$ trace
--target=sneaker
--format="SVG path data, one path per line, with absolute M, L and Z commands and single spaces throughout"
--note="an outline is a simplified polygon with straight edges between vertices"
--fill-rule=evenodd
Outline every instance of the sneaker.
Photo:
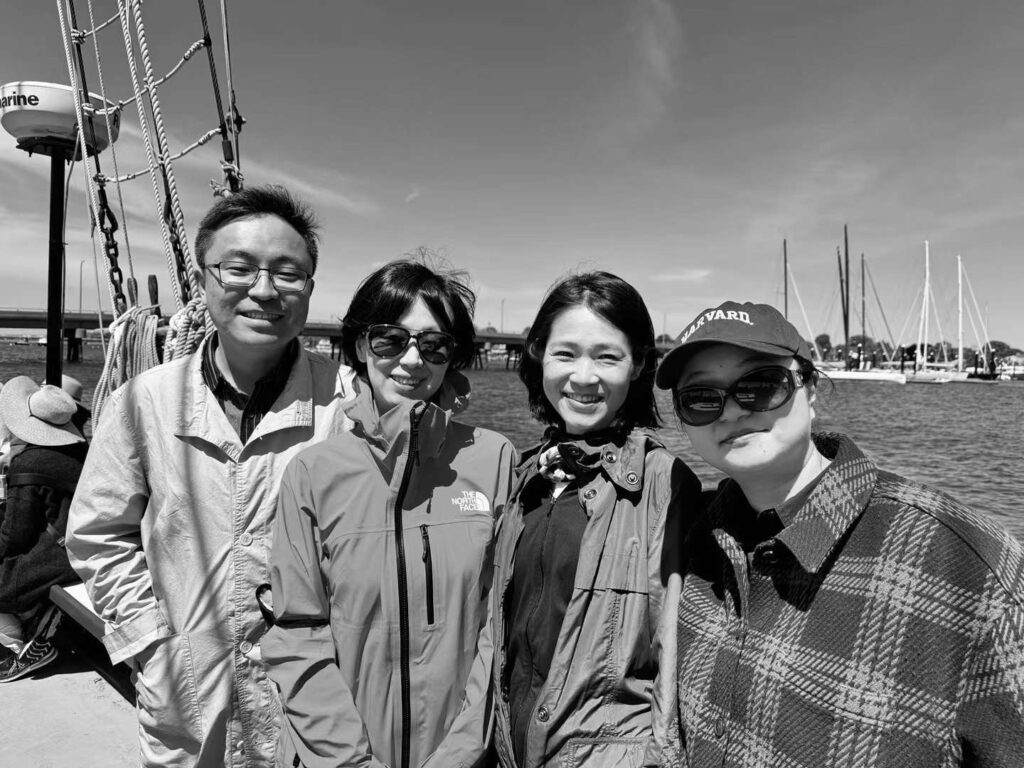
M 28 645 L 20 655 L 4 658 L 0 663 L 0 683 L 9 682 L 28 675 L 45 666 L 57 658 L 57 650 L 48 642 L 33 642 Z

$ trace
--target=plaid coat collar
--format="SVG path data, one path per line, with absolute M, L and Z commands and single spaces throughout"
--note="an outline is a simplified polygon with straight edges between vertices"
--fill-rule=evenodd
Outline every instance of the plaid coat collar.
M 790 515 L 783 515 L 784 527 L 775 540 L 790 551 L 806 572 L 815 573 L 819 571 L 845 534 L 866 509 L 877 477 L 877 468 L 847 437 L 833 433 L 818 433 L 813 436 L 816 447 L 832 462 L 804 503 Z M 708 519 L 715 539 L 721 543 L 724 537 L 735 538 L 735 532 L 742 526 L 750 524 L 750 519 L 742 512 L 749 506 L 739 486 L 733 480 L 725 480 L 720 487 L 720 492 L 709 506 Z

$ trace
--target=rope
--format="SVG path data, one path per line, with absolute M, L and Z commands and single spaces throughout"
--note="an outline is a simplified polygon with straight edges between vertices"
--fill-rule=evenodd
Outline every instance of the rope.
M 119 18 L 116 13 L 97 27 L 90 12 L 90 22 L 92 28 L 84 31 L 80 30 L 73 30 L 72 34 L 74 42 L 77 44 L 83 43 L 88 37 L 94 36 Z
M 157 170 L 158 165 L 152 142 L 149 121 L 142 96 L 144 91 L 140 82 L 131 34 L 128 4 L 133 0 L 118 0 L 118 5 L 122 31 L 136 105 L 153 188 L 153 192 L 169 274 L 172 278 L 172 286 L 176 307 L 180 308 L 188 300 L 187 287 L 178 280 L 177 257 L 172 246 L 167 222 L 164 218 L 161 203 L 162 198 Z
M 137 307 L 129 310 L 112 322 L 110 327 L 111 339 L 110 348 L 105 356 L 104 368 L 93 395 L 93 414 L 94 424 L 98 424 L 105 403 L 116 389 L 139 373 L 160 363 L 156 345 L 158 318 L 153 312 L 156 307 Z
M 171 210 L 179 238 L 179 251 L 177 257 L 185 262 L 178 265 L 179 270 L 184 271 L 187 282 L 187 296 L 198 295 L 198 287 L 194 273 L 186 268 L 190 261 L 185 235 L 186 229 L 172 169 L 165 159 L 170 155 L 167 137 L 163 122 L 162 114 L 156 92 L 152 90 L 153 74 L 152 62 L 149 53 L 141 11 L 141 0 L 131 0 L 139 49 L 149 86 L 150 107 L 157 136 L 157 143 L 161 159 L 160 163 L 166 189 L 169 193 L 171 204 Z
M 168 162 L 177 160 L 194 150 L 209 142 L 212 138 L 220 133 L 220 129 L 211 129 L 204 134 L 196 141 L 177 153 L 167 158 Z M 150 169 L 147 168 L 112 178 L 107 177 L 107 180 L 112 181 L 119 184 L 125 182 L 133 180 L 147 173 Z
M 167 336 L 164 345 L 164 360 L 168 361 L 189 355 L 197 349 L 207 333 L 210 326 L 204 300 L 199 296 L 189 301 L 187 305 L 174 314 L 170 319 Z

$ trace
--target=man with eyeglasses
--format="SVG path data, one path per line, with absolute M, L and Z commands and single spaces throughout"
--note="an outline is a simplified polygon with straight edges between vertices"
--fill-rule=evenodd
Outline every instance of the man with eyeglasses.
M 142 766 L 274 766 L 285 762 L 277 754 L 280 706 L 261 660 L 259 641 L 266 626 L 254 593 L 268 579 L 269 537 L 280 477 L 286 464 L 301 448 L 350 428 L 351 422 L 341 408 L 354 394 L 353 373 L 348 367 L 303 350 L 297 339 L 305 324 L 318 256 L 317 226 L 308 208 L 280 187 L 250 188 L 218 201 L 201 221 L 196 240 L 197 276 L 214 329 L 196 353 L 145 372 L 114 393 L 103 411 L 71 510 L 66 549 L 108 628 L 104 641 L 113 662 L 130 662 L 136 682 Z

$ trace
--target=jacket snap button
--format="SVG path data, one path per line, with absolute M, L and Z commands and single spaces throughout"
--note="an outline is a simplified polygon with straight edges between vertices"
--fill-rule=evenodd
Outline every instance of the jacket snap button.
M 243 641 L 239 646 L 239 650 L 244 654 L 248 653 L 252 650 L 253 646 L 250 641 Z
M 617 461 L 617 457 L 614 453 L 609 453 L 604 456 L 605 461 L 612 464 Z
M 584 491 L 584 498 L 589 500 L 594 498 L 596 495 L 596 489 L 591 488 Z
M 547 722 L 550 715 L 549 710 L 543 706 L 539 708 L 537 715 L 537 719 L 541 722 Z
M 242 546 L 248 546 L 252 544 L 253 538 L 251 534 L 246 532 L 239 537 L 239 541 Z
M 716 737 L 720 738 L 725 735 L 726 728 L 725 721 L 724 717 L 719 717 L 716 721 L 714 727 L 714 732 Z
M 629 484 L 634 485 L 638 484 L 639 480 L 639 475 L 635 472 L 630 472 L 626 475 L 626 479 Z

